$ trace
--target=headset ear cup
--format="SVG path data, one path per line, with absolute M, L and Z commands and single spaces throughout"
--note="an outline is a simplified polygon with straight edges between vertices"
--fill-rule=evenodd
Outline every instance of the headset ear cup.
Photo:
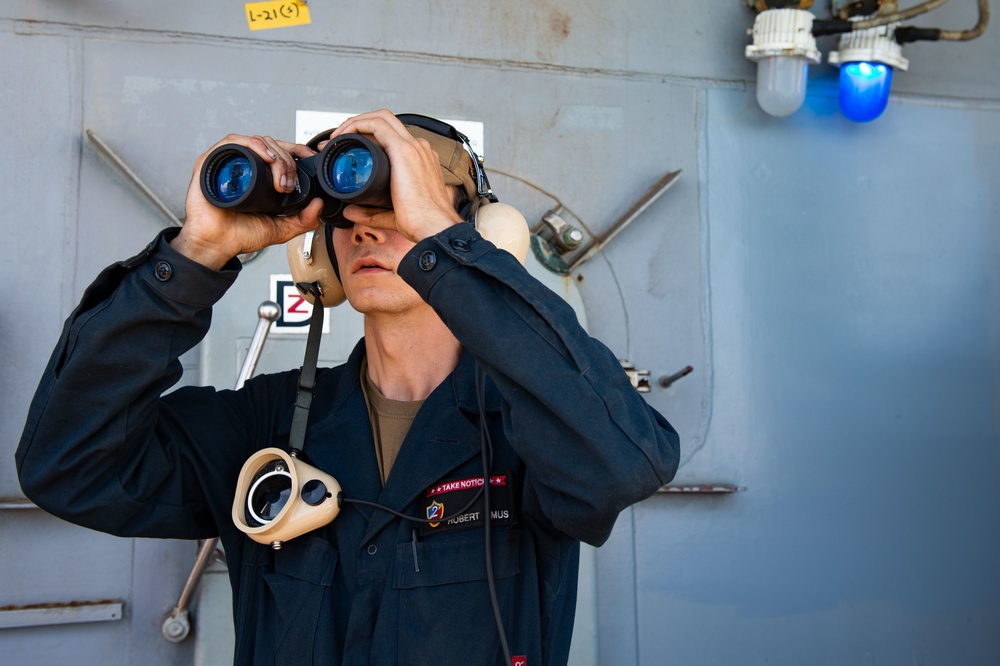
M 525 218 L 519 211 L 510 205 L 498 202 L 482 203 L 475 212 L 474 222 L 477 230 L 485 238 L 501 249 L 508 251 L 524 266 L 530 244 L 530 232 Z
M 322 290 L 321 301 L 324 307 L 333 307 L 343 302 L 346 298 L 343 288 L 336 272 L 325 241 L 325 230 L 322 226 L 314 232 L 298 236 L 289 241 L 286 246 L 287 260 L 295 284 L 302 283 L 318 282 Z M 308 257 L 303 252 L 306 241 L 310 242 Z M 315 298 L 306 292 L 305 297 L 312 304 Z

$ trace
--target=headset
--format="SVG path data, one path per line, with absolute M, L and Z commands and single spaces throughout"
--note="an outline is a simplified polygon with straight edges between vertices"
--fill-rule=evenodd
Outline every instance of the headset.
M 334 228 L 353 228 L 353 223 L 342 217 L 342 206 L 329 215 L 325 208 L 320 228 L 297 237 L 287 244 L 287 260 L 297 289 L 314 305 L 294 408 L 288 452 L 274 447 L 260 450 L 248 459 L 240 472 L 231 515 L 236 526 L 251 539 L 278 549 L 288 540 L 327 525 L 335 519 L 343 504 L 367 505 L 415 523 L 434 523 L 449 520 L 449 515 L 426 519 L 407 515 L 385 506 L 344 496 L 336 479 L 301 460 L 313 392 L 324 311 L 343 302 L 346 298 L 341 282 L 333 242 Z M 471 223 L 483 238 L 514 255 L 523 266 L 526 262 L 530 234 L 524 216 L 512 206 L 500 203 L 490 187 L 482 159 L 475 153 L 468 138 L 452 126 L 437 119 L 415 114 L 403 114 L 396 116 L 414 137 L 426 139 L 438 155 L 445 184 L 461 188 L 459 211 L 466 223 Z M 485 422 L 484 394 L 486 377 L 477 361 L 474 376 L 480 419 L 483 484 L 472 499 L 452 516 L 462 515 L 483 497 L 487 580 L 503 654 L 511 661 L 498 603 L 492 565 L 490 491 L 492 444 Z M 318 152 L 320 144 L 330 139 L 332 128 L 312 138 L 307 145 Z

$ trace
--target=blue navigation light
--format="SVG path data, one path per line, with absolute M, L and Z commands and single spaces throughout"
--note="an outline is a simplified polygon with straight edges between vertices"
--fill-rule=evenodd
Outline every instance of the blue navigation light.
M 839 101 L 842 112 L 849 119 L 857 123 L 869 122 L 879 117 L 887 106 L 892 80 L 893 68 L 882 63 L 866 62 L 849 62 L 841 65 L 839 83 Z

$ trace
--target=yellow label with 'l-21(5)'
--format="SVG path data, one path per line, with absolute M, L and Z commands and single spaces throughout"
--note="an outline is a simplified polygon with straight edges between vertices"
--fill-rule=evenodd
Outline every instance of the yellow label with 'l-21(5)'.
M 247 3 L 244 5 L 250 31 L 256 30 L 287 27 L 298 25 L 310 24 L 311 22 L 308 6 L 304 3 L 296 0 L 271 0 L 271 1 Z

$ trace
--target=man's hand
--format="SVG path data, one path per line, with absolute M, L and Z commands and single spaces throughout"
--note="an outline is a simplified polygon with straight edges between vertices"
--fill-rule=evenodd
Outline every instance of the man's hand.
M 259 214 L 239 213 L 217 207 L 209 203 L 203 196 L 200 185 L 200 173 L 206 157 L 214 148 L 227 143 L 235 143 L 252 150 L 270 165 L 275 189 L 280 192 L 292 192 L 296 181 L 294 156 L 302 158 L 313 154 L 312 150 L 302 145 L 278 141 L 270 137 L 235 135 L 231 134 L 200 156 L 195 164 L 186 199 L 186 221 L 181 231 L 170 244 L 189 258 L 217 270 L 238 254 L 258 251 L 268 246 L 282 243 L 319 226 L 319 217 L 324 205 L 320 199 L 315 199 L 304 209 L 295 215 L 276 217 Z
M 438 155 L 426 140 L 414 138 L 394 114 L 385 109 L 352 117 L 340 125 L 331 136 L 331 138 L 347 133 L 358 133 L 371 136 L 385 151 L 391 166 L 391 193 L 394 215 L 382 215 L 364 216 L 365 224 L 376 227 L 383 219 L 387 229 L 394 219 L 394 228 L 412 242 L 417 242 L 437 233 L 454 224 L 462 221 L 455 209 L 453 190 L 444 184 Z M 343 211 L 347 220 L 352 218 L 352 205 Z

